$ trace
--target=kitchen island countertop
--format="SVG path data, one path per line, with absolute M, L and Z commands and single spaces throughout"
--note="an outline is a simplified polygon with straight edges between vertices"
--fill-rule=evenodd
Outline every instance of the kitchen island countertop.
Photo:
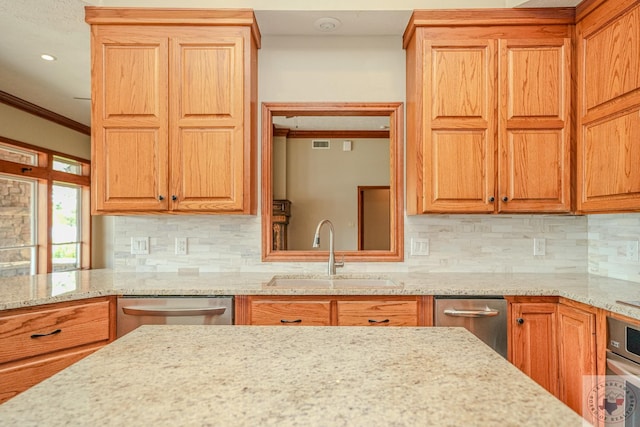
M 451 425 L 582 426 L 580 417 L 463 328 L 300 328 L 221 326 L 143 326 L 0 406 L 0 417 L 6 425 L 135 426 L 201 425 L 354 426 L 390 425 L 402 426 Z

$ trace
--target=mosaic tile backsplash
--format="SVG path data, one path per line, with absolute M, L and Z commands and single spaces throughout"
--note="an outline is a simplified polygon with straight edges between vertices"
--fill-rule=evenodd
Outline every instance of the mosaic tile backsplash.
M 341 272 L 484 272 L 587 273 L 587 265 L 593 271 L 588 252 L 588 218 L 584 216 L 524 215 L 422 215 L 405 217 L 405 261 L 401 263 L 348 263 Z M 321 273 L 326 270 L 326 262 L 300 262 L 274 263 L 261 261 L 261 225 L 259 216 L 121 216 L 114 219 L 114 269 L 118 271 L 153 272 L 255 272 L 259 271 Z M 150 251 L 149 255 L 131 255 L 131 237 L 150 237 Z M 411 255 L 411 239 L 429 239 L 429 255 Z M 188 255 L 175 255 L 175 237 L 188 237 Z M 545 255 L 533 255 L 534 238 L 545 239 Z

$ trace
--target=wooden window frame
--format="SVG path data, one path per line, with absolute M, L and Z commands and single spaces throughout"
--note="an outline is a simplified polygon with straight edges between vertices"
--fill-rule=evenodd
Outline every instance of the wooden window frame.
M 54 182 L 72 184 L 80 186 L 82 199 L 80 216 L 82 219 L 80 225 L 81 238 L 80 251 L 80 269 L 91 269 L 91 227 L 90 204 L 90 173 L 91 165 L 89 160 L 64 153 L 51 150 L 0 136 L 0 144 L 21 149 L 32 151 L 37 155 L 37 165 L 27 165 L 0 159 L 0 173 L 17 177 L 34 179 L 38 181 L 36 218 L 37 228 L 37 253 L 36 274 L 52 273 L 52 245 L 51 238 L 52 216 L 52 191 Z M 54 157 L 60 157 L 81 163 L 82 168 L 81 175 L 74 174 L 53 170 L 53 163 Z

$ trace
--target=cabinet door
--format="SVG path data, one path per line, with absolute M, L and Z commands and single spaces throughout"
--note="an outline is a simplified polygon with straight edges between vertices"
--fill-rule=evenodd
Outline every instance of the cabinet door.
M 245 96 L 245 42 L 241 29 L 210 28 L 204 29 L 192 28 L 178 30 L 171 39 L 171 81 L 170 88 L 171 110 L 170 124 L 171 132 L 171 166 L 172 210 L 191 211 L 243 211 L 243 183 L 245 164 L 244 104 Z
M 423 212 L 493 212 L 494 208 L 495 162 L 495 83 L 496 77 L 495 40 L 475 40 L 471 41 L 424 41 L 422 97 L 424 115 L 423 154 Z
M 567 212 L 571 210 L 570 193 L 570 157 L 571 125 L 570 120 L 571 98 L 571 39 L 566 38 L 545 40 L 499 40 L 500 63 L 500 74 L 499 161 L 498 212 Z
M 55 374 L 101 348 L 104 345 L 97 345 L 90 348 L 75 349 L 57 353 L 53 356 L 32 360 L 28 360 L 25 364 L 13 365 L 8 368 L 0 368 L 0 403 L 11 398 Z
M 559 365 L 559 398 L 575 411 L 582 415 L 585 402 L 585 392 L 593 389 L 596 385 L 595 379 L 596 371 L 596 350 L 595 315 L 576 308 L 560 304 L 558 308 Z M 586 414 L 591 414 L 588 409 Z
M 558 374 L 556 328 L 556 303 L 512 303 L 512 311 L 511 362 L 522 371 L 554 395 L 558 395 Z
M 577 72 L 578 76 L 577 117 L 578 124 L 577 151 L 577 209 L 582 212 L 609 212 L 635 210 L 640 209 L 640 168 L 637 163 L 640 158 L 640 56 L 637 51 L 640 41 L 640 5 L 624 2 L 607 1 L 605 6 L 600 7 L 585 17 L 577 26 Z
M 331 324 L 330 307 L 330 301 L 299 301 L 283 299 L 284 300 L 256 300 L 251 302 L 250 315 L 250 325 L 274 325 L 297 326 L 328 326 Z
M 338 300 L 337 304 L 338 320 L 338 326 L 418 326 L 418 306 L 417 301 L 382 301 L 378 300 L 366 301 L 342 301 Z
M 168 173 L 167 99 L 168 57 L 168 38 L 157 32 L 116 26 L 94 28 L 92 42 L 92 95 L 94 111 L 92 115 L 92 173 L 93 211 L 154 211 L 167 209 Z

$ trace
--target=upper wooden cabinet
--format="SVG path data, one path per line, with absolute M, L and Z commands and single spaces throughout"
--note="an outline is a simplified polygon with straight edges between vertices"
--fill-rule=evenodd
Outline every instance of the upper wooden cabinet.
M 571 210 L 570 184 L 571 122 L 571 64 L 573 9 L 533 10 L 486 10 L 415 11 L 403 38 L 407 59 L 407 213 L 412 214 L 435 212 L 485 213 L 502 212 L 567 212 Z
M 582 212 L 610 212 L 636 210 L 640 208 L 640 5 L 635 0 L 623 0 L 607 1 L 586 1 L 578 7 L 577 42 L 577 73 L 578 77 L 577 106 L 577 209 Z
M 92 213 L 197 213 L 256 213 L 257 50 L 261 41 L 252 10 L 187 10 L 119 9 L 86 7 L 86 21 L 92 25 Z

